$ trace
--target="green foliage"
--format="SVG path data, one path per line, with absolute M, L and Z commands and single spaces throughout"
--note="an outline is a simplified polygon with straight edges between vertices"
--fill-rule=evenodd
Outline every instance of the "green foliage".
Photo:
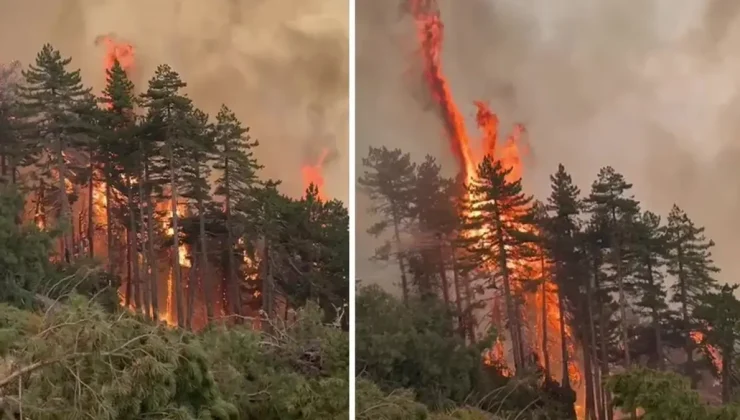
M 728 405 L 716 407 L 708 406 L 702 401 L 697 392 L 691 389 L 689 380 L 675 373 L 669 372 L 663 372 L 642 368 L 636 368 L 627 372 L 614 375 L 608 380 L 607 387 L 614 395 L 613 405 L 627 414 L 635 411 L 642 412 L 640 420 L 729 420 L 738 418 L 740 414 L 740 407 L 735 405 Z
M 334 327 L 322 325 L 319 308 L 310 305 L 299 312 L 296 323 L 288 325 L 275 325 L 270 335 L 243 327 L 232 328 L 214 327 L 200 334 L 193 334 L 154 325 L 128 314 L 111 314 L 88 300 L 75 295 L 65 304 L 56 304 L 43 315 L 6 307 L 0 308 L 0 353 L 5 367 L 0 373 L 0 387 L 6 394 L 22 395 L 12 405 L 34 419 L 60 420 L 69 418 L 124 419 L 203 419 L 226 420 L 241 418 L 278 419 L 346 419 L 348 414 L 348 342 L 346 333 Z
M 28 308 L 34 306 L 35 300 L 34 295 L 44 283 L 52 274 L 52 267 L 49 261 L 49 255 L 52 249 L 53 234 L 43 232 L 34 225 L 30 224 L 18 224 L 16 220 L 22 211 L 23 201 L 19 193 L 10 187 L 2 187 L 0 194 L 0 301 L 7 302 L 19 307 Z
M 387 392 L 400 388 L 413 389 L 421 402 L 432 407 L 445 407 L 455 402 L 462 402 L 473 389 L 479 366 L 480 350 L 466 346 L 464 341 L 453 330 L 449 311 L 438 302 L 411 301 L 408 308 L 395 298 L 375 287 L 368 287 L 360 291 L 356 300 L 356 348 L 357 372 L 378 384 Z
M 276 419 L 345 419 L 348 414 L 348 340 L 345 332 L 322 324 L 322 315 L 316 306 L 310 305 L 299 311 L 297 323 L 289 325 L 274 325 L 271 334 L 236 328 L 215 328 L 205 333 L 203 337 L 206 342 L 211 343 L 209 355 L 214 371 L 225 397 L 236 404 L 243 418 Z

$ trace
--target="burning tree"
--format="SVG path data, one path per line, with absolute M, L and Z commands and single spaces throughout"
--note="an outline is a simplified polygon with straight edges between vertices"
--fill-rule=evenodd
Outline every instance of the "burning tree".
M 186 94 L 187 85 L 170 66 L 160 65 L 142 93 L 138 93 L 131 75 L 136 71 L 134 46 L 106 37 L 100 41 L 109 48 L 105 56 L 105 87 L 98 97 L 85 87 L 78 70 L 70 70 L 71 60 L 49 45 L 44 46 L 33 65 L 23 72 L 17 96 L 3 97 L 0 130 L 0 157 L 3 163 L 3 177 L 23 193 L 26 202 L 19 226 L 32 219 L 37 227 L 59 240 L 50 259 L 66 266 L 102 263 L 113 284 L 121 284 L 120 303 L 153 320 L 163 320 L 172 325 L 197 329 L 219 317 L 240 322 L 247 316 L 255 317 L 263 307 L 283 309 L 266 311 L 270 317 L 285 316 L 309 300 L 318 300 L 330 319 L 340 310 L 348 295 L 348 254 L 336 248 L 348 246 L 348 211 L 341 202 L 320 198 L 315 186 L 307 184 L 305 197 L 294 199 L 278 193 L 279 181 L 261 180 L 254 150 L 258 145 L 231 110 L 223 106 L 213 122 Z M 275 285 L 265 294 L 263 285 Z M 312 169 L 320 175 L 320 163 Z

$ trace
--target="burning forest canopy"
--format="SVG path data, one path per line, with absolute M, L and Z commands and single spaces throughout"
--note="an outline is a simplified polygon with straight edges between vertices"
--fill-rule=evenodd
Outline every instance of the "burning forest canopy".
M 613 419 L 612 402 L 627 413 L 646 412 L 654 419 L 738 417 L 732 396 L 738 384 L 734 363 L 739 336 L 740 305 L 732 285 L 724 285 L 712 253 L 719 252 L 699 218 L 693 219 L 677 204 L 660 216 L 634 197 L 639 188 L 605 161 L 593 182 L 578 185 L 567 166 L 554 164 L 549 191 L 528 191 L 529 162 L 540 164 L 552 157 L 537 158 L 538 134 L 545 136 L 536 118 L 524 125 L 502 120 L 486 100 L 494 99 L 515 116 L 524 115 L 510 100 L 521 93 L 502 89 L 469 104 L 459 101 L 447 69 L 458 75 L 469 68 L 444 58 L 449 50 L 447 17 L 476 19 L 444 1 L 407 0 L 402 7 L 408 32 L 402 29 L 384 35 L 414 42 L 414 51 L 400 64 L 388 59 L 376 67 L 368 60 L 367 82 L 358 74 L 358 83 L 371 87 L 378 75 L 392 77 L 385 67 L 391 62 L 405 70 L 406 100 L 395 93 L 386 98 L 408 104 L 423 98 L 425 115 L 409 125 L 388 123 L 379 128 L 370 124 L 373 106 L 368 102 L 369 115 L 358 121 L 358 150 L 370 150 L 358 157 L 358 187 L 368 212 L 357 221 L 379 245 L 370 261 L 392 268 L 380 272 L 379 265 L 358 266 L 358 276 L 368 275 L 370 282 L 397 283 L 399 300 L 371 286 L 358 296 L 358 367 L 372 383 L 366 384 L 365 403 L 370 407 L 381 398 L 375 392 L 411 387 L 417 400 L 432 408 L 473 403 L 485 411 L 537 418 L 545 413 L 556 418 Z M 389 128 L 409 131 L 409 138 L 424 138 L 425 142 L 407 146 L 430 154 L 416 160 L 395 142 L 377 141 L 377 133 Z M 388 10 L 364 5 L 366 36 L 374 38 Z M 515 16 L 503 1 L 499 12 L 487 11 L 484 2 L 472 2 L 480 16 L 500 22 L 503 15 Z M 706 397 L 726 404 L 709 410 L 691 389 L 701 384 Z M 382 40 L 370 38 L 365 45 L 359 29 L 367 60 Z M 672 394 L 657 397 L 649 387 L 665 383 Z M 506 402 L 491 395 L 511 386 Z M 705 376 L 715 376 L 723 386 L 718 391 Z M 373 90 L 372 102 L 381 104 L 384 94 Z M 440 137 L 445 148 L 437 152 L 430 146 Z M 423 324 L 431 331 L 424 336 L 413 332 Z M 506 41 L 494 41 L 490 48 L 507 47 Z M 396 334 L 396 340 L 381 341 L 377 338 Z M 377 353 L 388 354 L 391 360 L 379 361 Z M 422 342 L 437 349 L 421 351 Z M 358 249 L 373 242 L 360 239 Z M 408 411 L 418 409 L 408 399 Z M 496 64 L 505 68 L 509 63 L 504 59 Z M 377 366 L 400 366 L 387 371 Z M 358 110 L 365 103 L 360 92 Z M 474 52 L 480 57 L 484 46 Z
M 102 72 L 107 83 L 99 94 L 88 88 L 73 59 L 46 43 L 31 64 L 24 67 L 15 62 L 0 68 L 0 331 L 0 416 L 41 419 L 82 418 L 135 419 L 346 418 L 348 414 L 347 329 L 349 214 L 342 201 L 326 199 L 321 164 L 330 158 L 324 152 L 304 170 L 305 192 L 298 198 L 279 193 L 280 179 L 267 179 L 256 152 L 262 146 L 227 105 L 210 117 L 184 91 L 188 83 L 168 64 L 158 66 L 147 83 L 137 86 L 129 75 L 138 71 L 135 46 L 110 37 L 95 40 L 106 51 Z
M 86 258 L 101 260 L 111 281 L 121 285 L 121 302 L 150 317 L 188 328 L 198 327 L 219 316 L 243 316 L 260 309 L 270 317 L 276 315 L 278 300 L 284 311 L 316 298 L 332 313 L 342 307 L 347 297 L 347 266 L 348 215 L 340 200 L 327 201 L 314 183 L 309 183 L 302 199 L 292 199 L 277 192 L 280 180 L 265 180 L 260 173 L 264 167 L 254 156 L 259 144 L 225 104 L 212 119 L 181 91 L 188 86 L 168 64 L 159 66 L 140 96 L 128 75 L 135 67 L 135 48 L 107 37 L 97 40 L 107 48 L 105 64 L 106 86 L 98 97 L 86 87 L 72 60 L 47 43 L 32 64 L 18 74 L 18 64 L 4 69 L 2 142 L 0 152 L 0 173 L 6 186 L 21 192 L 25 205 L 17 223 L 31 223 L 59 238 L 53 259 L 67 265 Z M 320 170 L 313 166 L 312 176 L 320 178 Z
M 158 64 L 169 63 L 189 83 L 185 90 L 207 114 L 216 115 L 222 103 L 227 103 L 239 119 L 249 123 L 254 135 L 264 141 L 255 154 L 265 164 L 264 177 L 282 179 L 280 190 L 291 196 L 300 196 L 305 189 L 302 167 L 317 166 L 323 153 L 329 152 L 320 171 L 326 181 L 326 196 L 344 201 L 348 198 L 347 161 L 348 113 L 348 11 L 346 2 L 304 1 L 297 5 L 253 0 L 242 1 L 216 0 L 205 2 L 188 0 L 132 1 L 102 0 L 32 0 L 28 1 L 0 0 L 0 63 L 18 59 L 24 66 L 31 62 L 42 44 L 49 42 L 73 58 L 87 84 L 99 93 L 105 82 L 102 64 L 106 50 L 97 39 L 107 36 L 134 46 L 136 65 L 130 76 L 137 87 L 144 86 Z

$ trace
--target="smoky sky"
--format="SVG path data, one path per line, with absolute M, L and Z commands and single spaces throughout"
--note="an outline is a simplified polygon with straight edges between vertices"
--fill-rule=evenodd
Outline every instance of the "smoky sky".
M 326 162 L 324 173 L 327 195 L 345 201 L 348 196 L 348 5 L 344 0 L 303 0 L 297 1 L 237 0 L 0 0 L 0 62 L 18 60 L 27 65 L 46 42 L 50 43 L 74 60 L 71 66 L 82 69 L 84 82 L 99 91 L 104 83 L 103 62 L 104 48 L 94 43 L 97 36 L 108 35 L 130 42 L 136 47 L 136 65 L 131 76 L 142 90 L 158 64 L 170 64 L 188 84 L 187 92 L 198 107 L 214 116 L 222 102 L 233 109 L 260 144 L 255 154 L 265 166 L 263 176 L 282 180 L 284 193 L 294 196 L 302 194 L 301 164 L 313 162 L 325 147 L 336 157 Z
M 525 158 L 524 185 L 538 199 L 549 192 L 549 176 L 562 162 L 586 194 L 600 167 L 610 165 L 625 175 L 642 207 L 666 216 L 673 203 L 679 204 L 716 243 L 715 260 L 723 271 L 719 280 L 734 282 L 740 263 L 734 252 L 740 247 L 740 94 L 740 3 L 732 0 L 695 1 L 691 0 L 560 0 L 439 0 L 445 32 L 442 60 L 456 100 L 468 120 L 468 131 L 476 138 L 473 100 L 486 100 L 501 119 L 504 135 L 516 121 L 526 124 L 531 151 Z M 426 153 L 437 156 L 451 176 L 456 170 L 437 115 L 424 93 L 413 23 L 402 13 L 399 0 L 357 0 L 357 174 L 362 174 L 361 160 L 369 146 L 401 147 L 420 161 Z M 368 197 L 357 193 L 357 272 L 360 279 L 385 285 L 398 281 L 395 269 L 367 261 L 379 242 L 363 232 L 374 220 L 364 212 Z

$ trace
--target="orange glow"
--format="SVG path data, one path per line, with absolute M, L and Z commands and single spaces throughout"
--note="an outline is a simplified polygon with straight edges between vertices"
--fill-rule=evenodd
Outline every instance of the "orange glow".
M 318 190 L 318 198 L 324 202 L 326 198 L 324 191 L 324 187 L 323 166 L 328 155 L 328 149 L 324 148 L 315 163 L 311 164 L 305 164 L 301 169 L 302 176 L 304 187 L 304 191 L 311 184 L 315 185 Z
M 110 70 L 113 66 L 116 59 L 127 74 L 134 68 L 135 60 L 135 50 L 132 44 L 115 39 L 111 36 L 101 36 L 96 40 L 96 44 L 101 44 L 105 46 L 106 50 L 104 58 L 103 66 L 105 70 Z
M 720 350 L 711 345 L 704 343 L 705 339 L 705 335 L 699 331 L 691 331 L 690 334 L 692 340 L 699 346 L 704 345 L 712 360 L 711 361 L 718 372 L 722 372 L 723 361 Z

